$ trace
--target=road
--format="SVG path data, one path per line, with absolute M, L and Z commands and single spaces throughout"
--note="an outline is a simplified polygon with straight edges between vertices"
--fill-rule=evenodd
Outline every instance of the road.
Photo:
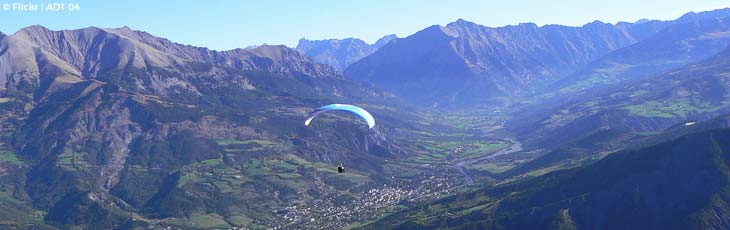
M 509 142 L 509 147 L 500 150 L 492 154 L 477 158 L 464 160 L 464 161 L 455 162 L 454 166 L 463 174 L 468 185 L 473 183 L 473 178 L 466 172 L 465 166 L 471 165 L 480 161 L 492 159 L 499 156 L 506 155 L 523 150 L 522 143 L 514 139 L 510 138 L 499 137 L 493 132 L 504 127 L 504 121 L 501 125 L 500 125 L 484 131 L 486 133 L 485 137 L 488 141 L 492 141 L 496 139 L 505 142 Z M 448 158 L 445 163 L 450 164 Z

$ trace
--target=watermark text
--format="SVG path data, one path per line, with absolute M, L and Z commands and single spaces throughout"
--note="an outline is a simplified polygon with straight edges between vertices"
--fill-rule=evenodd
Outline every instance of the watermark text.
M 0 6 L 2 7 L 1 12 L 17 12 L 38 13 L 47 12 L 51 13 L 56 12 L 77 12 L 81 10 L 80 4 L 75 2 L 43 2 L 39 3 L 19 2 L 5 2 Z

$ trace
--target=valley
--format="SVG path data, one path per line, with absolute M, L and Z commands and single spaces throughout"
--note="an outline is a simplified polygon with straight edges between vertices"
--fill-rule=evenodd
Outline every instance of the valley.
M 677 226 L 684 228 L 719 229 L 730 228 L 728 163 L 730 115 L 730 8 L 697 13 L 692 12 L 675 19 L 609 23 L 597 21 L 578 26 L 521 24 L 498 27 L 485 26 L 461 19 L 444 25 L 432 25 L 403 38 L 390 34 L 371 44 L 356 38 L 314 40 L 300 39 L 296 49 L 281 45 L 264 45 L 221 51 L 181 44 L 130 27 L 53 30 L 39 25 L 26 27 L 10 35 L 0 35 L 0 228 L 15 229 L 579 229 L 661 229 Z M 372 128 L 348 113 L 324 113 L 306 126 L 303 120 L 317 107 L 336 103 L 350 103 L 368 110 L 377 121 Z M 338 174 L 338 164 L 348 169 Z

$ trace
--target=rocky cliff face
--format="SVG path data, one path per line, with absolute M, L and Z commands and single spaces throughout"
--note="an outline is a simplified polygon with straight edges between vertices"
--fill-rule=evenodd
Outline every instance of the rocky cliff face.
M 379 39 L 373 44 L 369 44 L 359 39 L 353 38 L 341 39 L 318 40 L 312 41 L 305 39 L 300 39 L 296 49 L 300 52 L 310 57 L 319 63 L 327 64 L 341 71 L 345 69 L 351 64 L 371 54 L 391 41 L 397 39 L 397 36 L 393 35 L 388 35 Z
M 0 89 L 8 89 L 8 82 L 26 81 L 32 84 L 45 84 L 50 85 L 54 82 L 76 82 L 83 80 L 100 78 L 102 73 L 109 74 L 115 71 L 140 71 L 153 72 L 155 76 L 148 79 L 121 79 L 137 88 L 156 93 L 163 93 L 173 90 L 197 91 L 189 78 L 193 75 L 225 68 L 240 70 L 253 70 L 292 75 L 303 75 L 319 78 L 341 78 L 337 71 L 326 66 L 312 63 L 309 59 L 287 48 L 278 46 L 266 46 L 250 51 L 241 49 L 219 52 L 202 48 L 182 45 L 138 31 L 134 31 L 127 28 L 107 29 L 91 28 L 67 31 L 52 31 L 40 26 L 33 26 L 21 30 L 15 34 L 4 39 L 0 45 L 4 51 L 0 57 L 0 66 L 6 67 L 0 74 Z M 32 79 L 33 76 L 44 76 L 48 79 Z

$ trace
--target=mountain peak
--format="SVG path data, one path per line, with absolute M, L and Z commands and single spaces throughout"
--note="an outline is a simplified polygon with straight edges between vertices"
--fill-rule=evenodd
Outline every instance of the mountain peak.
M 283 45 L 270 45 L 265 43 L 261 45 L 260 45 L 255 48 L 250 50 L 253 53 L 265 55 L 266 54 L 276 53 L 280 53 L 284 52 L 288 50 L 288 47 L 287 47 Z
M 457 19 L 454 23 L 461 23 L 474 24 L 473 22 L 466 20 L 462 18 Z
M 589 23 L 584 24 L 583 26 L 596 26 L 607 25 L 611 25 L 610 23 L 606 23 L 602 21 L 598 20 L 595 20 Z
M 431 36 L 435 34 L 444 34 L 453 37 L 458 37 L 458 32 L 454 31 L 460 28 L 465 28 L 464 24 L 456 24 L 455 22 L 447 25 L 448 26 L 434 25 L 430 26 L 408 37 L 417 36 Z
M 530 22 L 526 22 L 528 23 L 520 23 L 519 22 L 518 27 L 535 28 L 538 28 L 537 24 Z
M 351 64 L 373 53 L 392 40 L 398 37 L 392 34 L 382 37 L 373 44 L 369 44 L 361 39 L 349 37 L 350 38 L 337 39 L 309 40 L 305 38 L 301 38 L 295 49 L 305 55 L 320 63 L 326 64 L 335 68 L 341 71 L 348 67 Z
M 15 34 L 22 33 L 30 34 L 34 34 L 43 33 L 52 32 L 51 30 L 43 26 L 39 25 L 32 25 L 23 28 L 17 31 Z
M 446 27 L 461 27 L 477 25 L 476 23 L 469 21 L 468 21 L 464 19 L 460 18 L 455 21 L 448 24 L 447 25 Z
M 341 76 L 337 69 L 330 66 L 317 64 L 310 58 L 294 49 L 288 47 L 284 45 L 272 45 L 265 44 L 246 51 L 256 56 L 266 58 L 272 61 L 270 68 L 274 69 L 274 71 L 283 72 L 293 72 L 288 70 L 293 69 L 298 70 L 295 72 L 299 72 L 316 77 L 321 77 L 323 76 L 340 78 Z
M 634 24 L 641 24 L 645 23 L 650 22 L 650 20 L 645 18 L 641 18 L 643 19 L 640 19 L 634 22 Z
M 386 35 L 376 41 L 376 42 L 372 45 L 378 48 L 382 47 L 387 44 L 391 41 L 399 38 L 394 34 L 389 34 L 391 35 Z
M 273 45 L 263 44 L 255 48 L 249 50 L 247 51 L 259 56 L 268 58 L 276 62 L 281 62 L 286 61 L 292 59 L 302 58 L 309 59 L 292 49 L 284 45 Z
M 134 30 L 127 26 L 124 26 L 116 28 L 102 28 L 92 27 L 94 26 L 86 28 L 87 29 L 98 29 L 113 33 L 122 34 L 139 34 L 137 33 L 151 35 L 143 31 Z
M 719 19 L 723 18 L 730 17 L 730 8 L 721 8 L 723 9 L 718 9 L 710 11 L 698 12 L 694 12 L 692 11 L 685 14 L 680 17 L 676 20 L 674 20 L 681 23 L 686 22 L 697 21 L 711 19 Z
M 244 50 L 249 51 L 250 51 L 259 47 L 262 46 L 269 45 L 266 43 L 262 43 L 264 44 L 256 45 L 250 45 L 244 48 Z

